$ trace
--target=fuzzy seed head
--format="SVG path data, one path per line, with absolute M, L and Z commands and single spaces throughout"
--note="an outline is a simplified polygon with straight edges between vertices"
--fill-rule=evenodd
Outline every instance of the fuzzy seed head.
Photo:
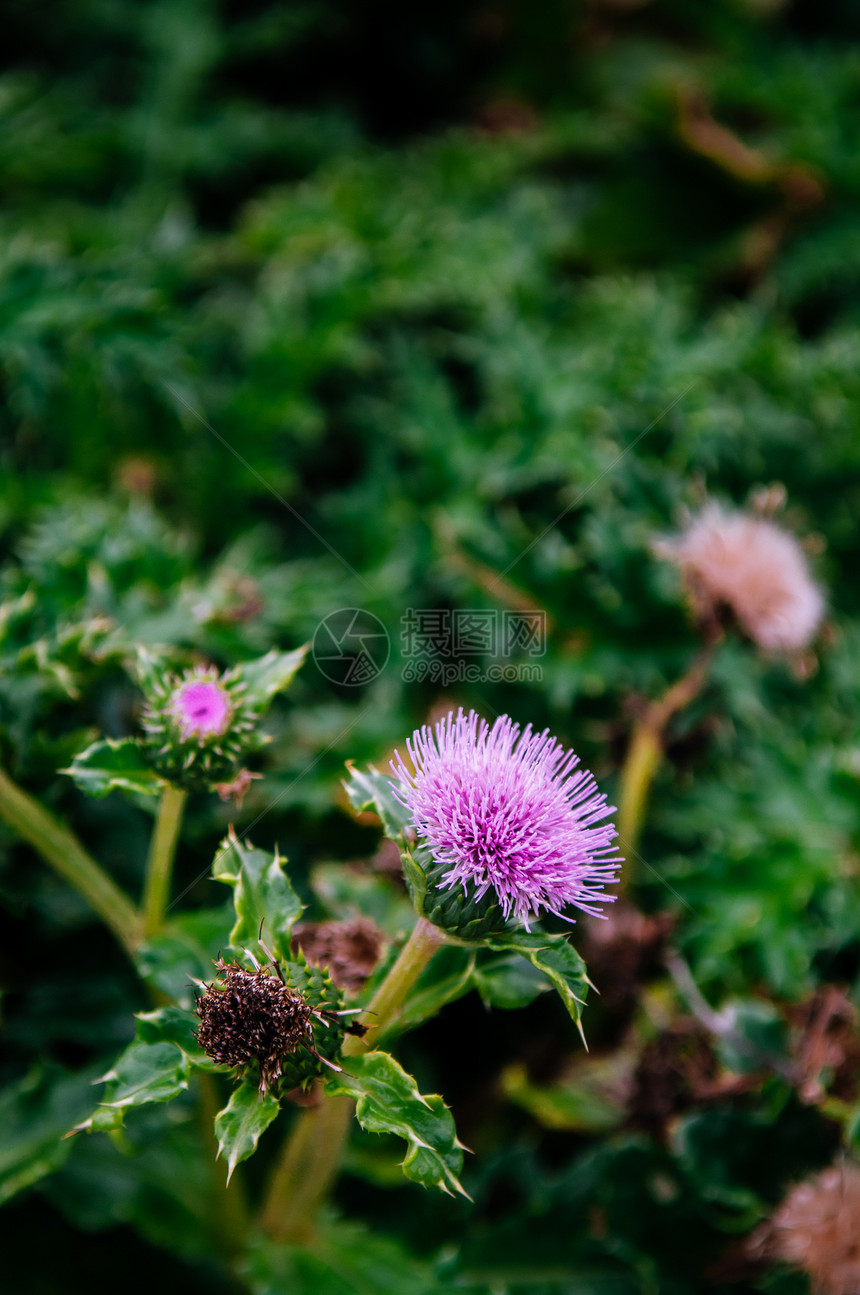
M 834 1166 L 793 1188 L 778 1210 L 771 1224 L 772 1250 L 776 1257 L 806 1271 L 810 1278 L 815 1295 L 856 1295 L 860 1288 L 860 1166 L 850 1163 Z
M 692 518 L 679 536 L 657 542 L 654 551 L 678 565 L 697 611 L 704 617 L 715 618 L 722 607 L 730 610 L 745 633 L 765 652 L 798 652 L 810 644 L 824 615 L 824 598 L 811 576 L 804 553 L 794 536 L 767 517 L 725 508 L 710 502 L 696 517 Z
M 412 767 L 408 769 L 397 751 L 391 766 L 397 781 L 391 784 L 396 798 L 411 812 L 414 831 L 433 857 L 436 889 L 458 891 L 475 902 L 489 896 L 498 904 L 505 919 L 515 918 L 525 923 L 545 910 L 564 916 L 571 906 L 600 917 L 599 905 L 615 898 L 604 893 L 604 886 L 615 882 L 621 860 L 613 848 L 615 826 L 604 821 L 612 813 L 589 771 L 577 770 L 578 756 L 562 747 L 547 731 L 535 734 L 529 724 L 524 730 L 505 715 L 490 726 L 472 711 L 466 716 L 462 710 L 414 733 L 406 747 Z

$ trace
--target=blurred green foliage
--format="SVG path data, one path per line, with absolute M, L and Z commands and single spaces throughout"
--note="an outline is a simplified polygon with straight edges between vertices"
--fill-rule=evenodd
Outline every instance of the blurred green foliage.
M 725 646 L 706 692 L 676 724 L 642 843 L 633 895 L 648 913 L 669 913 L 696 982 L 716 1009 L 736 999 L 792 1022 L 821 986 L 855 987 L 860 970 L 858 833 L 860 406 L 860 21 L 854 5 L 754 0 L 424 4 L 70 0 L 14 3 L 5 17 L 8 69 L 0 79 L 0 539 L 4 555 L 0 656 L 0 749 L 5 767 L 69 819 L 122 885 L 140 889 L 151 808 L 87 800 L 57 772 L 91 739 L 134 732 L 136 694 L 120 664 L 131 642 L 200 654 L 222 666 L 308 641 L 329 611 L 360 605 L 381 618 L 393 641 L 389 667 L 366 688 L 337 688 L 309 664 L 273 712 L 273 736 L 241 813 L 200 797 L 192 801 L 176 886 L 186 912 L 173 936 L 183 955 L 152 951 L 155 982 L 172 985 L 189 946 L 203 963 L 223 923 L 205 872 L 228 822 L 286 853 L 304 901 L 338 912 L 320 865 L 371 855 L 379 834 L 347 816 L 339 782 L 345 758 L 383 763 L 432 707 L 462 704 L 551 727 L 611 789 L 638 696 L 653 696 L 682 672 L 696 647 L 674 576 L 649 548 L 707 490 L 740 503 L 760 482 L 783 481 L 797 529 L 821 537 L 816 569 L 828 591 L 830 627 L 816 672 L 803 682 L 738 642 Z M 759 1083 L 701 1105 L 677 1103 L 660 1127 L 601 1102 L 589 1127 L 593 1080 L 563 1079 L 578 1046 L 549 996 L 488 1020 L 473 994 L 411 1036 L 409 1062 L 426 1089 L 444 1092 L 476 1157 L 463 1177 L 475 1205 L 427 1199 L 391 1178 L 395 1150 L 365 1134 L 356 1140 L 337 1204 L 378 1234 L 332 1220 L 330 1271 L 306 1254 L 263 1249 L 250 1260 L 258 1292 L 432 1291 L 689 1295 L 702 1289 L 802 1291 L 802 1278 L 753 1272 L 723 1281 L 720 1257 L 799 1177 L 831 1159 L 840 1128 L 765 1058 Z M 0 878 L 7 1126 L 0 1176 L 11 1192 L 41 1181 L 0 1216 L 7 1267 L 21 1295 L 90 1288 L 122 1261 L 127 1289 L 228 1290 L 215 1268 L 193 1107 L 183 1100 L 130 1117 L 122 1141 L 55 1139 L 84 1114 L 86 1085 L 132 1037 L 131 1011 L 149 1006 L 143 990 L 86 908 L 3 829 Z M 550 629 L 540 682 L 460 684 L 404 683 L 401 618 L 407 608 L 543 607 Z M 662 1002 L 630 1043 L 624 1012 L 590 1004 L 584 1022 L 596 1053 L 639 1049 L 664 1036 L 672 1013 Z M 518 1088 L 499 1073 L 512 1060 L 530 1072 Z M 47 1226 L 52 1255 L 33 1257 Z

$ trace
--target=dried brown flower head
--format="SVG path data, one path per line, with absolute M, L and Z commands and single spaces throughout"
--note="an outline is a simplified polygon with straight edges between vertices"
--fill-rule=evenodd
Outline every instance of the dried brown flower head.
M 662 972 L 666 942 L 671 933 L 674 922 L 669 914 L 645 915 L 623 900 L 612 908 L 605 921 L 587 917 L 581 924 L 582 955 L 586 961 L 591 978 L 600 994 L 603 1007 L 613 1012 L 630 1012 L 638 1001 L 640 985 Z
M 245 969 L 237 963 L 227 964 L 220 958 L 214 963 L 221 976 L 221 983 L 207 985 L 195 1005 L 201 1023 L 197 1034 L 199 1046 L 216 1062 L 242 1070 L 250 1063 L 258 1062 L 260 1072 L 260 1091 L 265 1092 L 281 1077 L 283 1058 L 303 1047 L 318 1061 L 332 1064 L 319 1055 L 314 1046 L 313 1021 L 321 1016 L 301 995 L 284 983 L 280 974 L 272 975 L 267 968 Z
M 222 802 L 233 800 L 237 808 L 241 809 L 245 796 L 248 792 L 253 781 L 262 779 L 262 774 L 252 772 L 243 767 L 230 782 L 217 783 L 215 788 Z
M 787 1014 L 796 1034 L 794 1053 L 795 1057 L 794 1082 L 801 1100 L 810 1104 L 820 1104 L 827 1094 L 854 1105 L 860 1095 L 860 1034 L 858 1030 L 858 1013 L 846 988 L 829 984 L 820 987 L 809 1000 L 787 1008 Z
M 384 938 L 378 927 L 369 918 L 356 918 L 351 920 L 300 924 L 293 931 L 293 949 L 300 949 L 309 964 L 328 968 L 335 984 L 344 991 L 355 992 L 363 986 L 381 956 Z
M 815 1295 L 857 1295 L 860 1290 L 860 1166 L 850 1162 L 827 1169 L 794 1187 L 779 1208 L 771 1223 L 768 1249 L 776 1258 L 801 1268 L 809 1275 Z

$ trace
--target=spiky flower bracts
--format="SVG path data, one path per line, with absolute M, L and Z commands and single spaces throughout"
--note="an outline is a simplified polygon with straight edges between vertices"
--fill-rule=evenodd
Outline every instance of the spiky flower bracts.
M 162 777 L 187 790 L 206 790 L 235 779 L 245 759 L 262 745 L 257 713 L 246 701 L 246 686 L 237 669 L 220 674 L 216 669 L 195 667 L 178 676 L 171 672 L 149 672 L 143 683 L 146 698 L 141 722 L 146 735 L 145 749 L 149 761 Z

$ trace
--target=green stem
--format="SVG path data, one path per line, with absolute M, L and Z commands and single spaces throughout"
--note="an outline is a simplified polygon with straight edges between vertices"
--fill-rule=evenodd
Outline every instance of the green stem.
M 635 857 L 651 787 L 663 756 L 665 731 L 672 717 L 696 697 L 706 682 L 713 654 L 720 638 L 714 637 L 707 642 L 695 659 L 688 671 L 657 700 L 650 702 L 634 728 L 620 776 L 618 827 L 620 848 Z M 632 861 L 628 859 L 628 866 L 622 872 L 622 887 L 627 890 L 633 872 Z
M 25 840 L 68 882 L 78 891 L 111 930 L 132 958 L 140 939 L 140 926 L 137 912 L 129 899 L 86 851 L 73 833 L 32 797 L 0 770 L 0 816 L 19 836 Z
M 419 918 L 410 936 L 393 965 L 375 993 L 365 1012 L 370 1018 L 367 1032 L 363 1037 L 348 1035 L 342 1053 L 349 1056 L 368 1050 L 395 1022 L 410 990 L 437 950 L 446 940 L 445 933 L 423 918 Z
M 327 1197 L 338 1172 L 350 1128 L 353 1104 L 349 1097 L 324 1097 L 318 1084 L 319 1104 L 300 1113 L 273 1175 L 261 1217 L 262 1228 L 274 1239 L 304 1244 L 312 1238 L 319 1208 Z M 355 1055 L 368 1049 L 396 1020 L 411 987 L 445 939 L 444 933 L 420 917 L 407 942 L 366 1009 L 370 1022 L 368 1033 L 363 1037 L 348 1035 L 343 1050 L 343 1056 Z
M 213 1075 L 199 1073 L 197 1077 L 199 1100 L 198 1109 L 202 1128 L 205 1153 L 212 1168 L 211 1193 L 213 1232 L 220 1251 L 230 1263 L 240 1255 L 248 1230 L 248 1213 L 241 1175 L 234 1173 L 228 1189 L 226 1178 L 227 1171 L 224 1162 L 217 1159 L 218 1147 L 214 1131 L 214 1120 L 221 1107 Z
M 155 934 L 162 927 L 168 902 L 173 865 L 187 793 L 168 782 L 161 796 L 149 852 L 142 905 L 144 917 L 144 932 L 147 937 Z
M 313 1237 L 318 1209 L 327 1196 L 336 1176 L 347 1139 L 353 1111 L 353 1101 L 345 1096 L 327 1097 L 322 1094 L 322 1085 L 318 1082 L 316 1087 L 317 1105 L 303 1110 L 298 1116 L 270 1182 L 260 1219 L 263 1230 L 273 1239 L 298 1244 L 307 1244 Z
M 650 790 L 662 756 L 662 734 L 659 728 L 643 719 L 637 725 L 633 731 L 621 775 L 621 787 L 619 799 L 618 830 L 621 849 L 631 855 L 635 854 Z M 632 860 L 628 859 L 625 875 L 629 878 Z

